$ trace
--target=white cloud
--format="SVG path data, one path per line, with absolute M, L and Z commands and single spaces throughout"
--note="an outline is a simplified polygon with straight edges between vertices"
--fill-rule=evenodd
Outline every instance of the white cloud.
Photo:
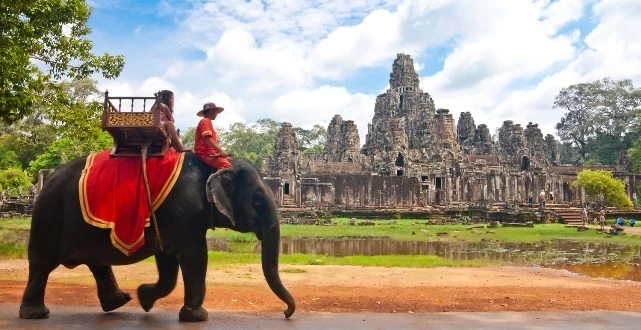
M 551 26 L 552 29 L 558 29 L 568 23 L 580 19 L 583 15 L 585 0 L 571 0 L 551 1 L 547 0 L 542 2 L 545 4 L 542 15 Z
M 214 102 L 218 106 L 225 108 L 223 112 L 219 114 L 215 122 L 215 126 L 225 128 L 236 122 L 245 122 L 245 120 L 240 114 L 244 108 L 244 101 L 241 99 L 234 99 L 225 93 L 217 92 L 213 92 L 204 97 L 198 97 L 188 92 L 183 91 L 175 93 L 175 120 L 176 126 L 184 129 L 190 127 L 195 127 L 202 118 L 195 115 L 202 107 L 205 102 Z
M 554 71 L 547 74 L 530 87 L 518 88 L 505 91 L 506 96 L 495 101 L 496 105 L 483 111 L 487 118 L 497 123 L 504 119 L 513 119 L 517 122 L 525 123 L 531 121 L 539 123 L 544 133 L 556 134 L 554 127 L 564 112 L 560 109 L 553 109 L 554 98 L 561 89 L 575 83 L 589 82 L 606 77 L 611 77 L 617 79 L 631 79 L 638 87 L 641 83 L 641 35 L 634 31 L 641 31 L 641 22 L 636 18 L 641 16 L 641 3 L 634 1 L 615 1 L 605 0 L 595 4 L 594 9 L 595 19 L 599 22 L 593 30 L 585 37 L 584 41 L 587 47 L 576 55 L 571 61 Z
M 273 102 L 274 116 L 283 120 L 304 128 L 310 128 L 315 124 L 328 125 L 332 118 L 336 114 L 340 114 L 344 120 L 354 120 L 358 128 L 361 141 L 365 141 L 365 134 L 367 134 L 367 125 L 373 116 L 374 112 L 375 96 L 358 93 L 354 94 L 349 93 L 344 87 L 333 87 L 324 85 L 316 89 L 296 89 L 280 96 Z

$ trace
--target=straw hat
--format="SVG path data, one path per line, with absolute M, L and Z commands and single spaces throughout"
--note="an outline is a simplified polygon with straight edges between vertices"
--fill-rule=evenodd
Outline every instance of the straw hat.
M 197 114 L 197 116 L 203 117 L 204 115 L 204 111 L 209 110 L 213 110 L 217 112 L 215 113 L 219 113 L 224 111 L 224 108 L 222 107 L 217 106 L 215 103 L 211 102 L 208 102 L 203 105 L 203 109 L 198 111 Z

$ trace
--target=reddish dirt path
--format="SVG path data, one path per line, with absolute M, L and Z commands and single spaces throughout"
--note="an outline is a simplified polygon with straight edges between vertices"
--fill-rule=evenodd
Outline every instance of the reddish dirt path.
M 641 283 L 636 282 L 591 278 L 577 275 L 561 270 L 520 267 L 444 268 L 427 269 L 341 266 L 296 266 L 282 265 L 281 270 L 297 270 L 301 273 L 281 272 L 283 281 L 297 301 L 299 311 L 346 312 L 399 312 L 482 311 L 547 311 L 570 310 L 614 310 L 641 311 Z M 279 311 L 285 307 L 268 288 L 257 265 L 210 267 L 207 280 L 208 284 L 205 307 L 211 310 L 238 311 Z M 99 307 L 94 281 L 88 269 L 82 266 L 72 270 L 60 268 L 52 273 L 47 290 L 46 302 L 50 305 L 79 305 Z M 0 264 L 0 303 L 19 303 L 26 282 L 27 260 L 2 260 Z M 155 266 L 147 262 L 134 265 L 114 267 L 114 271 L 122 289 L 135 296 L 135 288 L 142 283 L 154 282 L 157 278 Z M 157 302 L 156 307 L 175 308 L 182 306 L 183 291 L 181 281 L 173 293 Z M 138 305 L 135 299 L 128 306 Z

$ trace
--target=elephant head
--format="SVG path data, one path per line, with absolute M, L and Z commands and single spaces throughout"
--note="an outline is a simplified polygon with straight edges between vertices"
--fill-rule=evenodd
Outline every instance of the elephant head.
M 295 312 L 295 300 L 283 285 L 279 276 L 278 266 L 280 239 L 280 229 L 276 206 L 272 192 L 265 184 L 257 171 L 247 162 L 240 160 L 234 160 L 232 168 L 222 169 L 211 175 L 207 181 L 207 197 L 209 202 L 215 205 L 213 217 L 213 226 L 228 228 L 241 232 L 254 232 L 261 243 L 261 255 L 263 273 L 270 288 L 288 307 L 284 312 L 287 319 Z

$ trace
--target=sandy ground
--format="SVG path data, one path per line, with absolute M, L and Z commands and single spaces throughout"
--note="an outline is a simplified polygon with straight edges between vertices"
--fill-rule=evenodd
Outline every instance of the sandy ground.
M 298 311 L 333 312 L 395 312 L 399 313 L 455 311 L 532 311 L 599 310 L 641 311 L 641 283 L 637 282 L 584 277 L 562 270 L 524 267 L 434 268 L 429 269 L 340 266 L 298 266 L 282 265 L 281 278 L 297 301 Z M 269 289 L 263 278 L 259 265 L 210 267 L 207 276 L 207 292 L 204 306 L 210 310 L 263 312 L 283 310 L 284 306 Z M 51 274 L 47 290 L 46 302 L 50 305 L 99 306 L 94 281 L 85 265 L 71 270 L 61 267 Z M 28 265 L 26 260 L 0 260 L 0 303 L 19 304 L 26 281 Z M 134 265 L 113 267 L 121 288 L 135 296 L 135 289 L 139 284 L 155 282 L 157 278 L 155 264 L 140 263 Z M 182 279 L 170 296 L 157 301 L 156 308 L 180 308 L 183 300 Z M 138 305 L 135 298 L 128 306 Z

